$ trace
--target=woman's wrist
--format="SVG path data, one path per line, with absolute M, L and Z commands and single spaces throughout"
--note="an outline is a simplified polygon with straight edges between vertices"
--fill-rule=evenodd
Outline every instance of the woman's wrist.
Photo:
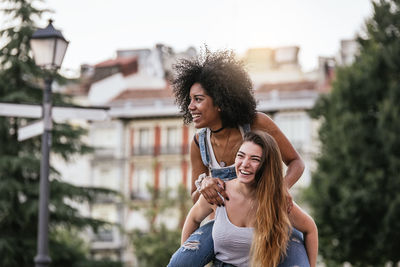
M 197 180 L 195 181 L 196 191 L 197 192 L 200 194 L 201 194 L 201 188 L 202 182 L 204 179 L 205 177 L 206 179 L 206 173 L 203 173 L 199 175 Z

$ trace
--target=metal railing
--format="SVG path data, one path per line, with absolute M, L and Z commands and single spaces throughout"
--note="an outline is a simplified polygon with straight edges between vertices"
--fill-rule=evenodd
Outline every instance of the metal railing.
M 142 147 L 137 146 L 132 149 L 132 155 L 154 155 L 154 150 L 155 152 L 154 146 L 150 146 Z
M 160 155 L 158 154 L 165 155 L 172 155 L 187 154 L 189 151 L 189 146 L 187 145 L 177 145 L 173 146 L 159 146 L 139 147 L 134 147 L 132 150 L 132 154 L 133 156 L 154 155 Z

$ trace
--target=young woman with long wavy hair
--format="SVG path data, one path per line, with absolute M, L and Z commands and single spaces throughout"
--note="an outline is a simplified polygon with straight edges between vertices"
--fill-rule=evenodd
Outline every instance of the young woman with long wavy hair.
M 237 175 L 237 179 L 226 182 L 225 191 L 230 200 L 224 202 L 223 206 L 217 206 L 209 204 L 202 195 L 189 212 L 182 231 L 182 244 L 199 226 L 202 220 L 215 211 L 215 220 L 212 233 L 214 244 L 215 259 L 214 266 L 244 266 L 277 267 L 286 254 L 292 225 L 303 232 L 309 261 L 311 266 L 315 266 L 316 262 L 318 243 L 317 229 L 313 220 L 295 204 L 290 214 L 287 213 L 288 201 L 286 197 L 282 169 L 282 162 L 279 149 L 273 137 L 263 132 L 250 132 L 245 134 L 243 143 L 236 154 L 235 161 L 235 168 Z

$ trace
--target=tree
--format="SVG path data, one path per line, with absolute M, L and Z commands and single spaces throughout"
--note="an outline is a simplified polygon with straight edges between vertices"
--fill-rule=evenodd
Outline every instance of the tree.
M 389 262 L 397 263 L 400 259 L 400 197 L 400 52 L 400 0 L 381 0 L 373 3 L 374 14 L 366 23 L 364 37 L 358 37 L 359 53 L 351 66 L 339 68 L 330 94 L 321 97 L 310 114 L 315 118 L 319 118 L 321 122 L 319 133 L 321 144 L 321 152 L 317 159 L 318 167 L 313 176 L 307 197 L 313 208 L 313 213 L 319 229 L 320 243 L 320 252 L 330 267 L 348 261 L 354 266 L 377 266 Z
M 151 194 L 151 201 L 143 203 L 144 205 L 135 207 L 144 211 L 144 215 L 147 220 L 149 227 L 149 231 L 144 231 L 136 229 L 131 233 L 131 237 L 135 255 L 140 265 L 138 266 L 146 266 L 151 267 L 166 266 L 174 252 L 179 248 L 180 244 L 181 228 L 187 213 L 190 208 L 191 204 L 188 192 L 182 185 L 177 188 L 178 192 L 176 197 L 170 197 L 170 190 L 164 190 L 160 191 L 150 187 L 148 188 Z M 172 210 L 179 210 L 179 219 L 180 221 L 178 229 L 168 229 L 163 222 L 157 224 L 157 216 L 161 215 Z
M 32 266 L 34 257 L 36 253 L 38 210 L 38 198 L 40 158 L 40 137 L 32 138 L 23 142 L 17 142 L 17 134 L 18 128 L 28 123 L 28 119 L 0 117 L 0 244 L 0 266 Z M 7 6 L 1 10 L 9 19 L 7 28 L 0 30 L 0 39 L 2 46 L 0 50 L 0 101 L 5 102 L 41 104 L 43 91 L 41 82 L 46 73 L 37 67 L 29 55 L 30 50 L 29 39 L 35 29 L 34 22 L 46 11 L 35 8 L 33 4 L 34 0 L 4 0 L 2 7 Z M 96 229 L 106 222 L 83 217 L 79 214 L 78 210 L 64 200 L 70 200 L 79 202 L 92 201 L 102 194 L 114 194 L 109 190 L 97 188 L 87 188 L 79 187 L 63 182 L 58 172 L 52 168 L 50 174 L 51 183 L 50 200 L 50 235 L 49 246 L 54 266 L 74 266 L 87 258 L 88 254 L 83 252 L 80 246 L 72 245 L 65 242 L 66 238 L 60 238 L 60 230 L 70 234 L 70 241 L 78 237 L 79 232 L 74 230 L 84 230 L 90 227 Z M 91 151 L 90 147 L 81 142 L 80 137 L 86 133 L 84 129 L 66 124 L 55 124 L 52 134 L 52 154 L 58 154 L 65 160 L 70 159 L 73 155 L 87 153 Z M 71 101 L 62 95 L 56 94 L 52 97 L 55 104 L 71 105 Z M 56 80 L 60 83 L 66 80 L 57 75 Z

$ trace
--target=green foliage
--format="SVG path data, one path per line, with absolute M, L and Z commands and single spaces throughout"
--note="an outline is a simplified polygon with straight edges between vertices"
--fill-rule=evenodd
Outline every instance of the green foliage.
M 87 255 L 89 254 L 89 249 L 88 245 L 80 236 L 80 232 L 73 229 L 69 229 L 58 227 L 53 233 L 52 238 L 50 241 L 50 245 L 52 248 L 50 257 L 51 257 L 53 266 L 62 267 L 122 267 L 122 263 L 106 259 L 99 260 L 87 259 Z
M 181 231 L 177 230 L 171 230 L 167 229 L 165 225 L 161 224 L 162 225 L 156 227 L 151 231 L 146 233 L 139 230 L 135 230 L 132 234 L 132 240 L 135 250 L 135 254 L 140 264 L 139 266 L 155 267 L 160 266 L 166 266 L 173 253 L 179 248 Z
M 99 260 L 87 260 L 80 262 L 73 266 L 74 267 L 123 267 L 123 264 L 120 262 L 115 261 L 107 259 L 102 259 L 101 261 Z
M 173 209 L 178 209 L 180 214 L 180 226 L 182 226 L 185 217 L 190 207 L 190 199 L 187 191 L 183 186 L 179 186 L 176 197 L 170 197 L 170 190 L 160 191 L 149 187 L 152 196 L 151 201 L 147 203 L 143 203 L 139 209 L 144 211 L 144 214 L 150 227 L 149 231 L 134 230 L 131 234 L 132 243 L 134 247 L 134 252 L 140 265 L 139 266 L 153 267 L 164 266 L 168 264 L 173 253 L 179 248 L 180 244 L 181 228 L 169 230 L 163 222 L 159 223 L 156 222 L 157 216 L 166 214 Z
M 41 141 L 39 136 L 22 142 L 17 142 L 17 134 L 18 128 L 32 121 L 27 119 L 0 117 L 0 256 L 0 266 L 14 267 L 33 266 L 33 259 L 36 254 L 38 211 L 38 197 L 41 153 L 40 149 Z M 34 22 L 45 10 L 37 10 L 33 4 L 34 0 L 4 0 L 7 9 L 0 10 L 8 20 L 9 27 L 0 30 L 1 45 L 0 52 L 0 101 L 5 102 L 42 104 L 42 81 L 47 73 L 36 66 L 29 55 L 29 39 L 35 29 Z M 50 169 L 50 176 L 51 182 L 50 189 L 50 227 L 49 246 L 54 266 L 73 266 L 78 262 L 87 260 L 88 252 L 83 247 L 76 231 L 86 231 L 88 227 L 96 229 L 106 223 L 99 220 L 82 217 L 76 208 L 66 202 L 90 203 L 100 195 L 116 195 L 112 191 L 103 189 L 78 187 L 61 181 L 58 172 L 54 169 Z M 66 160 L 70 159 L 74 154 L 81 154 L 91 152 L 91 148 L 81 141 L 80 137 L 86 133 L 84 129 L 66 124 L 55 124 L 52 133 L 52 153 L 59 155 Z M 70 99 L 58 94 L 53 94 L 54 104 L 71 105 Z M 66 80 L 60 76 L 56 76 L 56 82 L 61 83 Z M 59 229 L 67 229 L 61 233 Z
M 318 167 L 313 175 L 312 184 L 307 194 L 314 211 L 314 217 L 319 228 L 320 244 L 320 252 L 330 267 L 348 261 L 354 266 L 382 266 L 388 262 L 398 262 L 400 258 L 400 198 L 400 74 L 400 1 L 382 0 L 374 3 L 374 15 L 366 24 L 366 37 L 358 39 L 361 51 L 351 66 L 338 69 L 331 94 L 321 97 L 312 111 L 312 115 L 322 121 L 319 135 L 322 146 L 320 154 L 317 159 Z

